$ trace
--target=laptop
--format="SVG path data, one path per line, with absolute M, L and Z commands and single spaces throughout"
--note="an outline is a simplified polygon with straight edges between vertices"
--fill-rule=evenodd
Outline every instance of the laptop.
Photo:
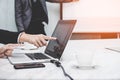
M 66 45 L 71 35 L 73 30 L 76 23 L 76 20 L 59 20 L 55 29 L 52 35 L 52 36 L 58 38 L 55 40 L 51 40 L 47 43 L 49 44 L 47 45 L 45 50 L 44 53 L 38 52 L 24 53 L 22 54 L 18 53 L 20 54 L 15 54 L 15 57 L 14 54 L 10 57 L 8 57 L 9 61 L 13 64 L 25 63 L 38 62 L 47 62 L 51 60 L 51 59 L 60 60 Z

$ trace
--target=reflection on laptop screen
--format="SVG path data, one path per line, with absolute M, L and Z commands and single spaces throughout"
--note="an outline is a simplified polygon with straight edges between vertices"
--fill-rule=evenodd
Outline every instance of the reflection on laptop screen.
M 55 58 L 61 59 L 60 58 L 62 54 L 69 39 L 71 35 L 71 34 L 76 22 L 76 20 L 60 20 L 57 25 L 54 32 L 53 32 L 52 36 L 57 38 L 57 40 L 51 40 L 48 44 L 47 49 L 46 47 L 45 53 Z

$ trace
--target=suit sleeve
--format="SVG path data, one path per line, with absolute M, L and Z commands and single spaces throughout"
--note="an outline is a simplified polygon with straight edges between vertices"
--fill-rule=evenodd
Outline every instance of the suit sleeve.
M 18 39 L 19 32 L 12 32 L 5 30 L 0 30 L 0 43 L 5 43 L 3 44 L 12 43 L 17 43 L 17 37 Z
M 23 0 L 15 0 L 15 19 L 18 30 L 19 31 L 24 31 L 23 19 L 21 18 L 23 18 L 23 14 L 22 13 L 23 9 L 22 6 L 23 8 L 22 1 Z

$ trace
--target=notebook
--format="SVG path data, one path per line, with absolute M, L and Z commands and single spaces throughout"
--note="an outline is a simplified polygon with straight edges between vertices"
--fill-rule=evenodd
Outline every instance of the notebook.
M 52 35 L 52 36 L 58 38 L 55 40 L 51 40 L 47 43 L 49 44 L 47 45 L 45 50 L 44 53 L 39 52 L 35 52 L 34 54 L 34 52 L 30 53 L 17 54 L 15 57 L 14 54 L 12 56 L 8 57 L 9 61 L 13 64 L 25 63 L 38 62 L 47 62 L 51 60 L 52 59 L 60 60 L 64 50 L 69 39 L 71 35 L 73 30 L 76 23 L 76 20 L 59 20 L 55 29 Z

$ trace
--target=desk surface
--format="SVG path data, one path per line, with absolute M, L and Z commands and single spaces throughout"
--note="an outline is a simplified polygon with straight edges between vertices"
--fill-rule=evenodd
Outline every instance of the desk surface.
M 120 47 L 120 40 L 118 39 L 101 39 L 103 40 L 97 39 L 99 40 L 73 40 L 69 41 L 63 55 L 61 60 L 62 64 L 64 67 L 67 73 L 71 75 L 74 79 L 92 79 L 90 80 L 94 79 L 98 80 L 99 79 L 103 80 L 107 79 L 109 80 L 111 79 L 116 80 L 120 79 L 120 53 L 119 53 L 105 49 L 105 47 Z M 49 79 L 60 80 L 60 79 L 64 80 L 66 79 L 61 69 L 56 67 L 52 64 L 50 63 L 45 63 L 46 67 L 44 68 L 27 69 L 15 70 L 12 65 L 11 65 L 7 59 L 0 59 L 0 79 L 44 79 L 51 80 Z M 79 50 L 84 49 L 86 50 L 91 47 L 95 49 L 95 54 L 93 63 L 97 66 L 96 67 L 95 69 L 87 70 L 83 70 L 77 69 L 73 67 L 73 63 L 77 61 L 76 60 L 74 56 L 76 54 L 75 52 Z

